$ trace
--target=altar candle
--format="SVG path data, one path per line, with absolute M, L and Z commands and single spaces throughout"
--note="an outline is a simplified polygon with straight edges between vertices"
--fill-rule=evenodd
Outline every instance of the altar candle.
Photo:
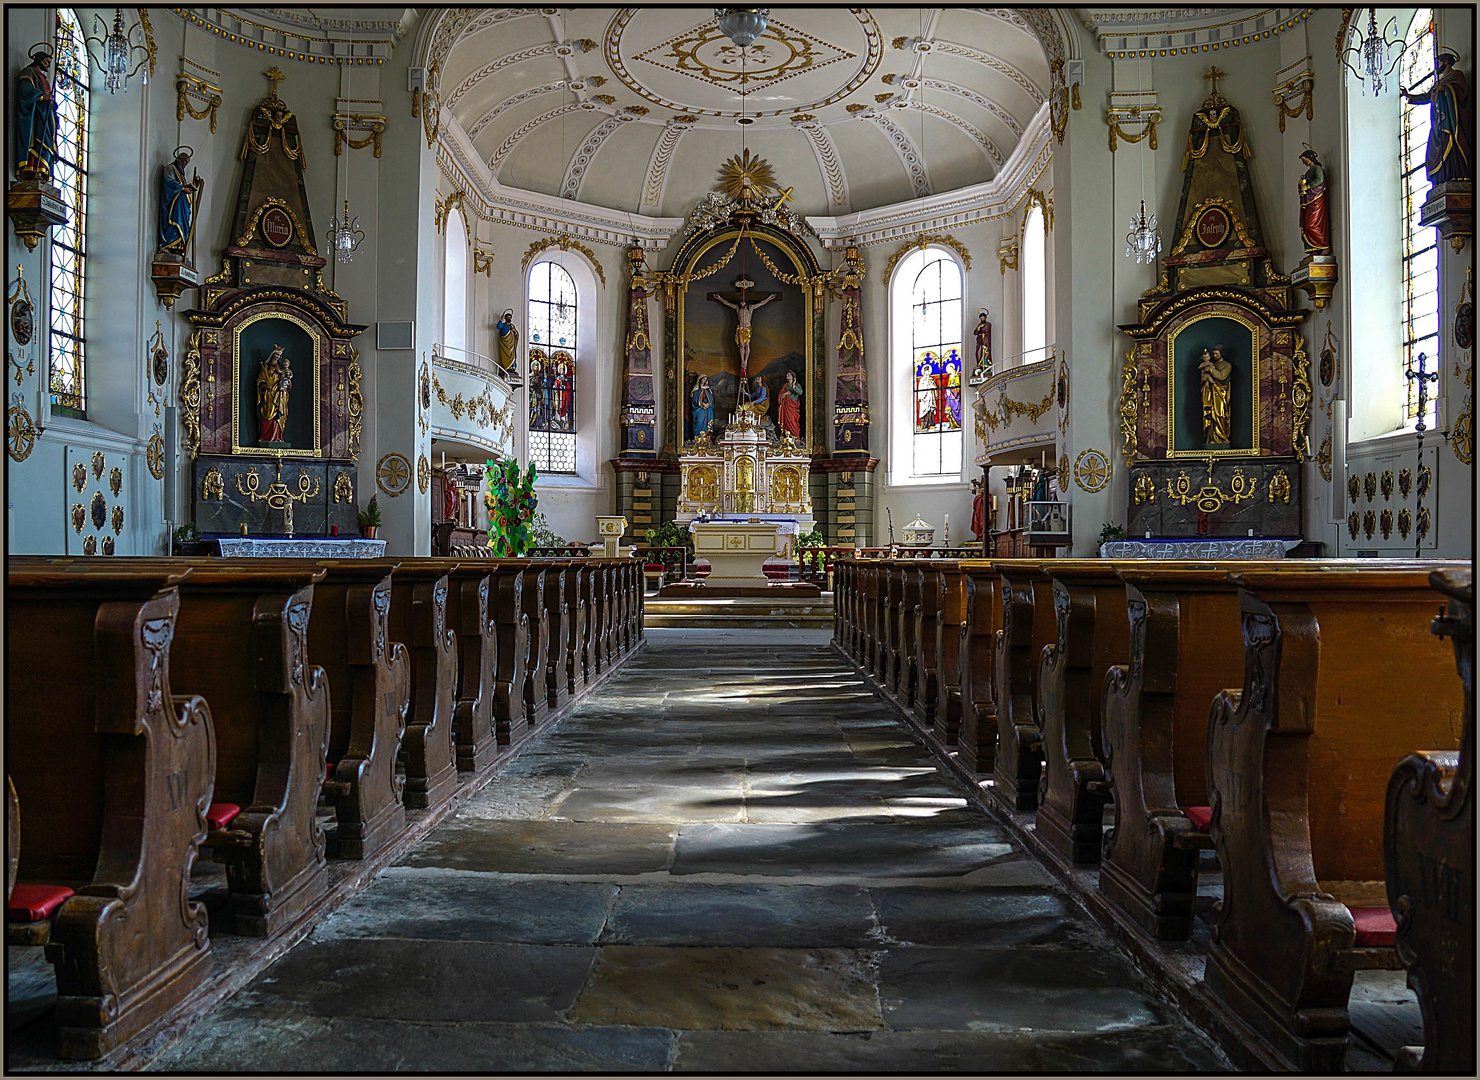
M 950 539 L 949 534 L 949 514 L 944 514 L 943 531 L 943 537 L 944 543 L 948 548 Z

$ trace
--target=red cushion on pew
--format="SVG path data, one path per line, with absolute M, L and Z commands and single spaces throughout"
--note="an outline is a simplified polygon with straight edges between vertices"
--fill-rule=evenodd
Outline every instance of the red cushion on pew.
M 662 564 L 647 563 L 649 564 L 644 564 L 644 572 L 649 573 L 656 573 L 661 572 L 665 569 Z
M 223 829 L 235 819 L 240 814 L 240 807 L 235 804 L 222 802 L 218 803 L 212 802 L 209 807 L 206 814 L 206 820 L 209 827 L 213 829 Z
M 332 762 L 327 762 L 326 765 L 325 776 L 325 780 L 328 781 L 333 779 L 336 764 Z
M 1356 947 L 1368 947 L 1393 946 L 1395 942 L 1396 924 L 1390 909 L 1384 905 L 1380 907 L 1350 907 L 1356 930 L 1355 943 Z
M 1186 807 L 1182 808 L 1185 815 L 1199 832 L 1208 832 L 1211 820 L 1211 808 L 1206 806 Z
M 73 890 L 63 886 L 17 883 L 14 887 L 7 908 L 7 921 L 26 923 L 42 921 L 51 917 L 64 902 L 75 894 Z

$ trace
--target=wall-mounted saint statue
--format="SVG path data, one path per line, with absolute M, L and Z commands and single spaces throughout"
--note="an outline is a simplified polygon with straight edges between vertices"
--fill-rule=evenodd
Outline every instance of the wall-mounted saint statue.
M 1299 220 L 1304 250 L 1307 255 L 1329 254 L 1331 250 L 1326 174 L 1315 150 L 1308 146 L 1299 158 L 1308 167 L 1299 182 L 1300 211 Z
M 1222 347 L 1202 350 L 1198 366 L 1201 382 L 1204 442 L 1209 447 L 1228 447 L 1231 437 L 1231 384 L 1232 364 L 1224 358 Z
M 506 309 L 495 326 L 498 339 L 498 359 L 501 366 L 506 372 L 517 372 L 517 347 L 519 336 L 514 324 L 514 314 L 512 309 Z
M 1431 108 L 1430 130 L 1425 164 L 1427 177 L 1433 185 L 1455 180 L 1474 180 L 1473 144 L 1474 124 L 1473 107 L 1468 80 L 1458 66 L 1459 54 L 1449 47 L 1440 47 L 1435 54 L 1435 80 L 1431 90 L 1415 94 L 1404 91 L 1404 99 L 1411 104 L 1429 104 Z
M 989 320 L 989 312 L 985 309 L 980 309 L 978 323 L 973 332 L 975 340 L 975 366 L 973 370 L 973 376 L 978 379 L 990 378 L 992 366 L 991 324 Z
M 16 175 L 19 180 L 49 180 L 56 149 L 57 110 L 49 74 L 54 52 L 50 44 L 42 43 L 31 47 L 30 64 L 22 69 L 17 78 L 16 97 Z
M 259 445 L 281 445 L 287 442 L 285 431 L 293 376 L 290 364 L 284 355 L 284 346 L 274 345 L 271 353 L 261 364 L 256 381 L 259 421 Z
M 188 258 L 190 254 L 190 243 L 204 183 L 196 171 L 193 178 L 187 178 L 186 173 L 194 152 L 193 148 L 181 145 L 175 149 L 173 161 L 162 171 L 158 235 L 159 251 Z

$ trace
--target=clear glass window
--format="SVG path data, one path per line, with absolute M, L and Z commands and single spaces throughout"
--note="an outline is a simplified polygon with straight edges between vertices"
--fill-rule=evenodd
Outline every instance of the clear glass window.
M 1020 260 L 1023 309 L 1022 363 L 1031 363 L 1044 359 L 1043 352 L 1047 344 L 1046 239 L 1045 223 L 1041 208 L 1035 204 L 1029 207 L 1025 218 Z

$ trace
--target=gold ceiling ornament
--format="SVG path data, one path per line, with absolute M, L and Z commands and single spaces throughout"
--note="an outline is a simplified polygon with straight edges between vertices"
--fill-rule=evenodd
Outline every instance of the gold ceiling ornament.
M 651 111 L 648 107 L 640 105 L 630 105 L 621 110 L 625 113 L 638 116 L 647 116 Z
M 549 236 L 533 243 L 526 252 L 521 261 L 521 269 L 526 271 L 536 255 L 555 246 L 564 251 L 575 250 L 585 255 L 592 265 L 594 271 L 605 287 L 606 281 L 603 269 L 593 250 L 565 234 Z
M 854 103 L 844 106 L 847 112 L 855 114 L 866 110 L 869 106 L 862 103 Z
M 410 461 L 401 453 L 391 452 L 382 456 L 376 467 L 376 482 L 379 489 L 392 497 L 398 497 L 406 492 L 411 485 L 412 469 Z
M 1104 451 L 1091 448 L 1081 452 L 1075 460 L 1074 471 L 1074 482 L 1083 490 L 1090 493 L 1101 491 L 1109 484 L 1112 468 L 1110 460 Z
M 886 85 L 893 85 L 894 82 L 899 76 L 894 73 L 889 73 L 881 76 L 881 81 Z
M 1000 270 L 1003 276 L 1009 268 L 1016 270 L 1019 264 L 1020 245 L 1016 237 L 1009 237 L 1000 241 L 998 250 Z
M 800 123 L 809 122 L 816 119 L 815 115 L 810 113 L 799 113 L 793 115 L 789 121 L 793 123 Z
M 608 105 L 614 105 L 617 99 L 611 94 L 602 93 L 600 94 L 592 95 L 591 100 Z
M 745 147 L 742 154 L 733 156 L 720 167 L 716 189 L 729 198 L 739 201 L 760 197 L 770 192 L 779 190 L 772 165 Z
M 911 251 L 925 248 L 934 242 L 951 248 L 961 257 L 965 269 L 969 271 L 972 264 L 971 254 L 965 245 L 949 234 L 928 233 L 916 237 L 902 244 L 891 256 L 884 267 L 883 280 L 888 281 L 898 261 Z

